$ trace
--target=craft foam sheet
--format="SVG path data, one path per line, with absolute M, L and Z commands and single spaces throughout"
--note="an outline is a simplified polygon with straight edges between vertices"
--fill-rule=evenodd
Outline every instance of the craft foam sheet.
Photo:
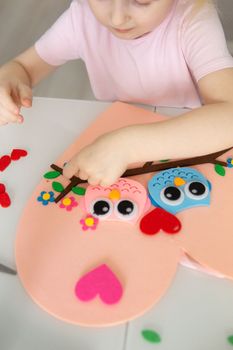
M 118 324 L 138 317 L 151 308 L 166 292 L 172 282 L 179 262 L 185 252 L 202 265 L 229 278 L 233 277 L 232 231 L 233 187 L 233 169 L 225 168 L 225 176 L 220 176 L 214 169 L 213 163 L 193 166 L 211 183 L 211 195 L 210 206 L 195 207 L 180 211 L 175 215 L 181 223 L 181 228 L 178 233 L 171 235 L 160 230 L 158 234 L 148 235 L 141 232 L 139 223 L 142 217 L 155 208 L 147 199 L 147 183 L 156 174 L 139 175 L 121 180 L 130 188 L 135 186 L 140 194 L 129 194 L 134 197 L 138 207 L 134 217 L 130 222 L 119 218 L 96 221 L 92 218 L 93 224 L 92 229 L 86 229 L 84 224 L 88 211 L 84 205 L 91 200 L 90 187 L 81 184 L 88 189 L 83 197 L 70 192 L 66 197 L 70 204 L 70 211 L 60 204 L 52 202 L 53 194 L 50 194 L 51 203 L 47 198 L 47 205 L 38 199 L 42 193 L 54 192 L 54 198 L 59 194 L 51 188 L 53 180 L 43 178 L 35 189 L 24 210 L 17 231 L 15 251 L 18 274 L 26 290 L 34 301 L 49 313 L 65 321 L 86 326 L 105 326 Z M 133 124 L 152 123 L 166 118 L 140 108 L 117 102 L 100 115 L 75 142 L 54 163 L 60 167 L 83 147 L 91 142 L 98 136 L 111 130 Z M 127 191 L 123 192 L 119 184 L 107 189 L 105 197 L 103 189 L 99 192 L 101 198 L 108 197 L 109 205 L 112 200 L 127 199 Z M 57 180 L 65 187 L 70 183 L 61 175 Z M 220 157 L 224 161 L 233 156 L 232 150 Z M 114 196 L 109 196 L 110 191 Z

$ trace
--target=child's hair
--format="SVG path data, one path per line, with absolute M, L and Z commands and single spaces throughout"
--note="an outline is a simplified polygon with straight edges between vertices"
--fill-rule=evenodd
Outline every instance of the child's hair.
M 201 7 L 208 1 L 206 0 L 196 0 L 196 7 L 200 8 Z
M 197 14 L 204 6 L 205 5 L 214 5 L 217 9 L 216 2 L 215 0 L 195 0 L 193 3 L 193 5 L 191 13 L 191 18 Z
M 196 0 L 194 3 L 194 7 L 196 11 L 197 9 L 197 11 L 202 8 L 205 4 L 209 4 L 214 2 L 211 0 Z

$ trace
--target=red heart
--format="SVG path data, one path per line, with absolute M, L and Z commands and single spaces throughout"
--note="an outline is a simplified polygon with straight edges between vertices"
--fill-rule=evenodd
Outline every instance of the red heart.
M 75 293 L 78 299 L 82 301 L 87 302 L 93 299 L 98 295 L 102 301 L 106 304 L 113 304 L 117 303 L 121 299 L 123 291 L 122 286 L 118 279 L 108 266 L 103 264 L 92 270 L 80 278 L 75 287 Z
M 9 196 L 5 191 L 4 193 L 0 193 L 0 204 L 3 208 L 7 208 L 8 207 L 11 205 L 11 201 Z
M 140 228 L 142 232 L 148 235 L 153 235 L 157 233 L 161 230 L 165 232 L 170 234 L 174 234 L 179 232 L 181 228 L 181 224 L 177 217 L 161 208 L 156 208 L 143 217 L 140 223 Z
M 13 149 L 13 151 L 11 153 L 11 159 L 14 160 L 18 160 L 22 157 L 26 157 L 28 153 L 27 152 L 27 151 L 20 149 Z
M 0 171 L 4 171 L 9 165 L 11 162 L 11 158 L 7 155 L 6 155 L 0 158 Z
M 5 185 L 0 183 L 0 194 L 5 192 L 6 190 Z

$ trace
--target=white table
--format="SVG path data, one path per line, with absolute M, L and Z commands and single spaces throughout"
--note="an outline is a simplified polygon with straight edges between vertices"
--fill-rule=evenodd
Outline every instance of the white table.
M 227 337 L 233 333 L 233 282 L 213 277 L 200 272 L 180 267 L 174 282 L 168 292 L 156 306 L 145 315 L 124 325 L 109 328 L 95 329 L 84 328 L 64 323 L 46 313 L 33 303 L 22 287 L 18 277 L 0 272 L 0 350 L 131 350 L 144 350 L 148 349 L 169 350 L 222 350 L 233 349 L 233 345 L 227 341 Z M 22 148 L 28 150 L 29 156 L 16 162 L 0 174 L 0 183 L 4 183 L 11 195 L 12 205 L 6 209 L 0 208 L 0 262 L 11 267 L 15 268 L 14 255 L 14 244 L 16 227 L 22 210 L 32 190 L 40 180 L 42 175 L 57 157 L 88 125 L 95 117 L 110 104 L 105 103 L 56 99 L 35 98 L 32 109 L 24 111 L 25 121 L 24 125 L 10 125 L 0 128 L 0 156 L 10 153 L 13 148 Z M 145 341 L 141 335 L 141 331 L 146 328 L 152 329 L 159 333 L 162 339 L 161 343 L 153 344 Z M 169 115 L 176 115 L 184 111 L 168 108 L 157 108 L 157 112 Z

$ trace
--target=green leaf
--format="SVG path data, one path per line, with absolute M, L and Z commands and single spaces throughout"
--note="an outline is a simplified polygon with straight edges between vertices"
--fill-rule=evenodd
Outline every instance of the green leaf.
M 85 195 L 86 189 L 81 187 L 73 187 L 72 190 L 72 192 L 76 194 L 81 196 Z
M 225 169 L 222 165 L 218 164 L 215 164 L 215 169 L 216 173 L 220 175 L 221 176 L 225 176 Z
M 149 342 L 156 343 L 157 343 L 161 342 L 161 338 L 159 334 L 152 330 L 146 329 L 142 331 L 142 336 L 145 337 L 143 338 Z
M 53 182 L 52 185 L 53 189 L 57 192 L 62 192 L 64 189 L 63 185 L 61 183 L 57 182 Z
M 46 172 L 48 173 L 44 174 L 44 178 L 49 179 L 54 179 L 60 176 L 61 175 L 60 172 L 56 171 L 49 171 L 51 172 Z
M 166 159 L 164 160 L 160 160 L 160 162 L 167 162 L 171 159 Z
M 227 338 L 229 343 L 233 345 L 233 335 L 232 335 Z

